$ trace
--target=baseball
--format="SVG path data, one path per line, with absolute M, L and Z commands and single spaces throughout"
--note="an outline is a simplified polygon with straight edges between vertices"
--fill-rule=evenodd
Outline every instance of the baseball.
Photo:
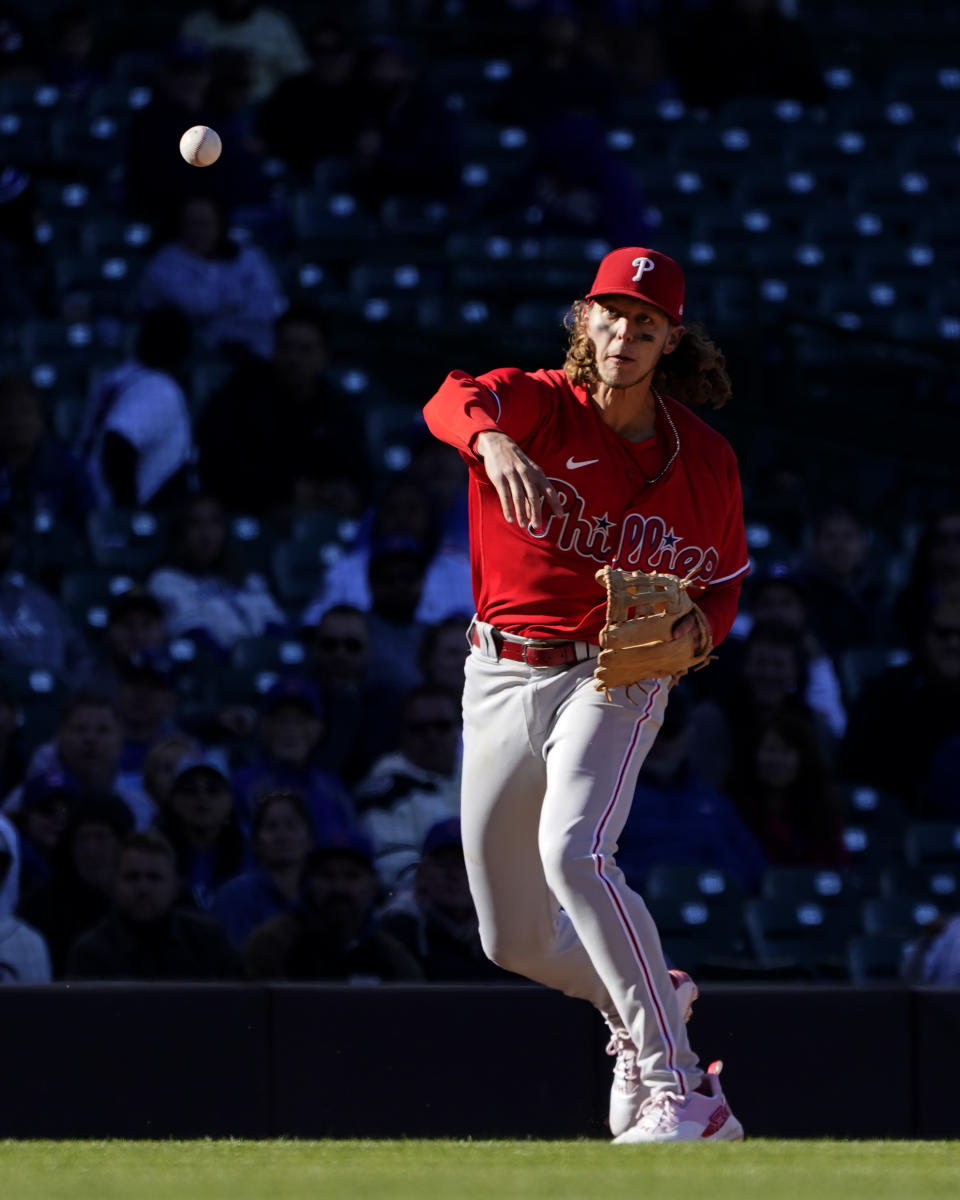
M 182 135 L 179 145 L 181 155 L 188 164 L 198 167 L 208 166 L 217 161 L 221 153 L 222 143 L 216 131 L 206 126 L 193 126 Z

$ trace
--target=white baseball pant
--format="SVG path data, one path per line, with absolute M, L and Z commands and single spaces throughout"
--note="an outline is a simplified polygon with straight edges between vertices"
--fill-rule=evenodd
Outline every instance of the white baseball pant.
M 631 700 L 618 688 L 609 700 L 595 689 L 591 659 L 569 667 L 541 668 L 497 657 L 489 624 L 473 622 L 481 645 L 472 647 L 466 663 L 463 708 L 462 833 L 466 867 L 486 954 L 503 967 L 592 1003 L 615 1022 L 621 1020 L 638 1048 L 641 1077 L 649 1091 L 672 1090 L 683 1096 L 697 1087 L 703 1075 L 689 1044 L 654 922 L 641 898 L 629 888 L 613 857 L 630 808 L 640 767 L 660 727 L 667 699 L 667 680 L 650 680 L 631 688 Z

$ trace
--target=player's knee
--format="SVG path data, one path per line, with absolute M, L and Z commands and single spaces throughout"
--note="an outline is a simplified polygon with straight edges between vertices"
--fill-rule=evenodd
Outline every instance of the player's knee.
M 540 851 L 545 876 L 548 886 L 555 896 L 560 897 L 571 888 L 582 890 L 584 874 L 593 874 L 593 859 L 589 852 L 569 838 L 561 835 L 541 838 Z
M 481 930 L 481 944 L 487 958 L 501 968 L 522 975 L 529 976 L 539 961 L 544 957 L 543 949 L 527 938 L 518 938 L 515 934 Z

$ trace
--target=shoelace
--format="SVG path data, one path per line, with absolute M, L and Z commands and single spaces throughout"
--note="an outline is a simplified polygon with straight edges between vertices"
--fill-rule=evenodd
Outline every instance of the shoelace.
M 651 1095 L 644 1100 L 640 1107 L 638 1120 L 637 1124 L 647 1132 L 652 1132 L 659 1129 L 669 1129 L 678 1125 L 677 1109 L 683 1106 L 684 1100 L 674 1092 L 662 1091 Z
M 639 1073 L 637 1069 L 637 1049 L 626 1029 L 612 1029 L 610 1040 L 606 1048 L 606 1053 L 611 1056 L 616 1055 L 616 1061 L 614 1065 L 614 1084 L 625 1091 L 632 1091 L 639 1079 Z

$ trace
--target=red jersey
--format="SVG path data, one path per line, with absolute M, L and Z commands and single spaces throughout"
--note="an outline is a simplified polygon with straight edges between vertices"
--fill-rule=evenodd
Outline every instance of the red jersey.
M 506 632 L 529 637 L 596 641 L 605 619 L 606 595 L 594 574 L 603 564 L 694 577 L 690 592 L 711 623 L 715 645 L 725 637 L 735 617 L 741 582 L 749 567 L 736 456 L 726 440 L 684 405 L 669 398 L 662 399 L 677 434 L 660 418 L 653 438 L 633 444 L 609 428 L 584 387 L 574 387 L 559 368 L 530 373 L 504 367 L 475 378 L 454 370 L 424 408 L 426 423 L 435 436 L 458 449 L 470 468 L 469 517 L 474 596 L 478 617 Z M 564 512 L 559 516 L 544 502 L 541 528 L 534 529 L 505 521 L 500 500 L 472 446 L 483 431 L 505 432 L 544 471 L 557 491 Z M 675 460 L 661 478 L 651 483 L 676 450 Z

